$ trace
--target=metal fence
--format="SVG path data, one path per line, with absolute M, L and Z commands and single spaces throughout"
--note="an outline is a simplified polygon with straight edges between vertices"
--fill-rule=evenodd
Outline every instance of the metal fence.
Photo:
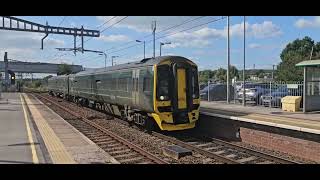
M 267 82 L 246 82 L 244 89 L 242 82 L 235 82 L 230 86 L 230 103 L 238 104 L 242 104 L 243 98 L 243 93 L 245 88 L 245 102 L 247 105 L 258 106 L 270 107 L 277 108 L 281 108 L 281 99 L 286 96 L 299 96 L 303 97 L 303 82 L 276 82 L 271 81 Z M 227 98 L 227 90 L 226 92 L 227 85 L 224 83 L 214 83 L 209 84 L 209 82 L 207 86 L 200 90 L 200 95 L 202 100 L 209 101 L 217 101 L 226 102 Z M 302 109 L 303 104 L 301 100 L 300 107 Z

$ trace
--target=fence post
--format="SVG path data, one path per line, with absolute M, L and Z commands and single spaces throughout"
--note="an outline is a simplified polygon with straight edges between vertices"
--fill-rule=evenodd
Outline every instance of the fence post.
M 269 107 L 272 108 L 272 98 L 271 100 L 272 96 L 272 92 L 271 94 L 272 86 L 272 81 L 270 81 L 270 90 L 269 88 L 270 92 L 270 100 Z
M 234 104 L 236 104 L 236 89 L 237 91 L 236 86 L 236 80 L 235 80 L 233 85 L 234 89 L 233 87 L 234 91 L 234 97 L 233 95 L 234 100 Z
M 210 81 L 208 81 L 208 102 L 210 102 Z

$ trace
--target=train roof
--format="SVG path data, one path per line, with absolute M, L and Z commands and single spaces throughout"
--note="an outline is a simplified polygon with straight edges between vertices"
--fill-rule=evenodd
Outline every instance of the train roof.
M 187 58 L 179 56 L 158 56 L 160 57 L 153 58 L 149 58 L 143 59 L 139 61 L 129 62 L 130 63 L 120 64 L 115 66 L 111 66 L 104 68 L 93 69 L 79 72 L 75 75 L 84 75 L 96 73 L 100 73 L 117 70 L 131 68 L 139 67 L 144 66 L 151 66 L 155 64 L 157 64 L 164 60 L 171 59 L 175 60 L 176 61 L 184 61 L 188 60 Z

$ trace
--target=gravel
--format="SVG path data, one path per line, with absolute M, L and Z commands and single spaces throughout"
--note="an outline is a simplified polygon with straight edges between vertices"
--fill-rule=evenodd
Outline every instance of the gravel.
M 58 99 L 59 104 L 69 108 L 69 109 L 78 113 L 82 116 L 102 126 L 116 134 L 128 140 L 134 144 L 146 150 L 150 153 L 155 155 L 170 163 L 175 164 L 220 164 L 220 162 L 214 159 L 208 158 L 196 152 L 195 152 L 190 156 L 183 157 L 178 160 L 165 156 L 162 152 L 163 148 L 169 145 L 174 145 L 169 142 L 156 137 L 144 132 L 135 126 L 130 127 L 124 124 L 119 122 L 111 116 L 101 112 L 84 107 L 77 106 L 76 104 L 60 99 Z M 46 104 L 63 118 L 66 120 L 78 119 L 73 116 L 57 107 L 51 104 L 47 103 Z M 53 100 L 57 101 L 57 98 L 52 97 L 48 95 L 44 95 L 44 96 Z M 41 97 L 37 96 L 42 101 Z
M 58 102 L 62 105 L 69 108 L 69 109 L 78 113 L 83 117 L 95 122 L 116 134 L 124 138 L 146 150 L 151 153 L 156 155 L 166 161 L 170 163 L 177 164 L 219 164 L 220 162 L 214 159 L 208 158 L 194 151 L 192 156 L 183 157 L 178 160 L 173 159 L 162 154 L 162 149 L 169 145 L 173 145 L 172 143 L 161 139 L 144 132 L 140 129 L 135 126 L 129 127 L 127 124 L 126 126 L 124 121 L 120 123 L 119 121 L 112 116 L 106 114 L 89 108 L 77 106 L 76 104 L 60 99 L 59 98 Z M 277 151 L 269 150 L 265 148 L 255 146 L 242 142 L 234 142 L 232 143 L 244 147 L 270 154 L 290 160 L 303 163 L 317 163 L 302 158 L 293 156 L 282 152 Z M 75 117 L 50 104 L 47 103 L 48 106 L 55 111 L 66 120 L 75 119 Z M 45 96 L 56 101 L 58 99 L 50 96 L 46 95 Z M 38 97 L 40 100 L 42 99 Z

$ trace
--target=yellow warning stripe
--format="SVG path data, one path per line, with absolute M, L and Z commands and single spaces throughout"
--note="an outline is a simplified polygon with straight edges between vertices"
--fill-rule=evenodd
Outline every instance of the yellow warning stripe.
M 26 104 L 24 100 L 21 95 L 22 94 L 18 94 L 20 95 L 20 98 L 22 106 L 25 119 L 26 126 L 28 138 L 30 144 L 32 156 L 33 163 L 38 164 L 39 162 L 37 154 L 34 143 L 32 135 L 30 128 L 29 121 L 29 119 L 27 115 L 25 104 Z
M 34 120 L 37 126 L 46 146 L 51 158 L 53 163 L 56 164 L 73 164 L 77 163 L 74 160 L 67 151 L 60 139 L 57 136 L 53 130 L 46 121 L 41 114 L 36 106 L 34 105 L 26 94 L 22 94 L 25 98 L 27 103 L 29 104 L 29 108 L 32 114 Z

